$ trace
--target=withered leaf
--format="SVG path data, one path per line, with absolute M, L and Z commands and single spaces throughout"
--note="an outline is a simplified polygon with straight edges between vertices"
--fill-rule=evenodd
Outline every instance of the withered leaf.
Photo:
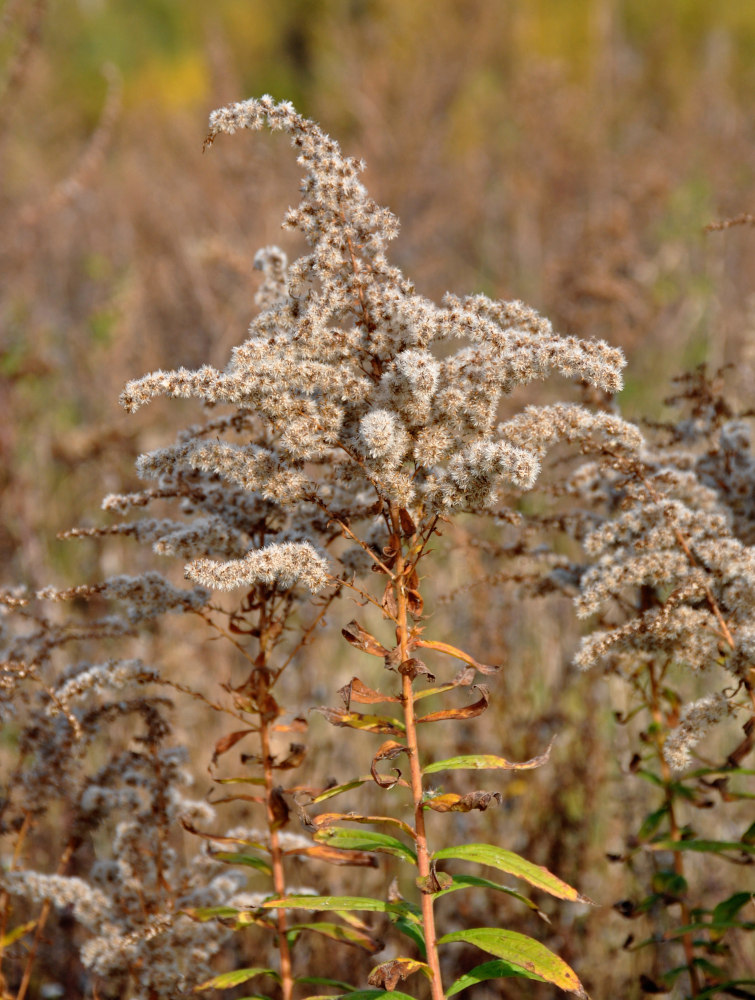
M 388 651 L 377 639 L 364 629 L 356 620 L 353 620 L 342 629 L 342 634 L 351 645 L 360 650 L 376 656 L 384 657 Z
M 391 718 L 344 711 L 323 706 L 316 709 L 334 726 L 346 727 L 379 734 L 401 736 L 404 732 L 404 727 L 400 720 Z
M 436 864 L 433 860 L 430 865 L 430 874 L 424 877 L 420 876 L 415 881 L 417 886 L 423 894 L 430 895 L 448 888 L 452 885 L 454 881 L 452 876 L 444 872 L 438 872 L 436 869 Z
M 399 665 L 398 670 L 400 674 L 409 676 L 412 681 L 421 675 L 426 677 L 429 682 L 435 681 L 435 675 L 430 672 L 422 660 L 413 657 L 403 661 Z
M 399 518 L 402 532 L 405 536 L 409 537 L 416 534 L 416 526 L 414 521 L 409 512 L 404 508 L 399 508 Z
M 451 720 L 461 720 L 470 719 L 479 716 L 487 709 L 489 702 L 489 693 L 487 688 L 483 685 L 476 685 L 477 690 L 479 691 L 481 696 L 479 700 L 471 705 L 461 708 L 444 710 L 436 712 L 417 718 L 416 723 L 422 723 Z
M 481 673 L 489 675 L 496 673 L 500 670 L 500 666 L 489 665 L 480 662 L 467 653 L 450 644 L 433 640 L 417 639 L 415 643 L 416 646 L 430 649 L 447 654 L 459 659 L 473 667 Z
M 419 592 L 414 589 L 407 589 L 406 593 L 408 609 L 411 614 L 414 618 L 418 618 L 422 616 L 424 606 L 424 602 Z
M 415 959 L 401 957 L 383 963 L 372 970 L 368 978 L 369 985 L 382 988 L 388 991 L 394 990 L 399 981 L 403 980 L 418 971 L 425 971 L 429 974 L 429 968 L 425 963 Z
M 397 703 L 401 700 L 397 696 L 385 695 L 369 687 L 356 677 L 353 677 L 349 683 L 341 688 L 337 691 L 344 703 L 346 710 L 348 710 L 352 701 L 362 704 L 375 704 L 385 702 L 390 702 Z
M 272 727 L 273 731 L 278 732 L 290 732 L 301 733 L 306 731 L 308 724 L 307 719 L 302 716 L 297 716 L 289 723 L 278 723 Z
M 727 758 L 727 763 L 732 767 L 739 767 L 742 761 L 747 755 L 755 744 L 755 736 L 753 720 L 751 717 L 743 726 L 745 737 Z
M 310 857 L 325 861 L 331 864 L 342 866 L 370 867 L 375 868 L 380 865 L 376 854 L 365 851 L 340 849 L 326 845 L 312 845 L 310 846 L 287 849 L 282 852 L 285 856 Z
M 442 813 L 449 812 L 468 812 L 474 810 L 485 811 L 493 802 L 500 805 L 502 798 L 499 792 L 476 791 L 462 795 L 448 793 L 436 796 L 426 801 L 423 806 Z
M 230 733 L 225 736 L 220 738 L 216 743 L 213 751 L 212 760 L 213 766 L 217 761 L 218 757 L 230 750 L 233 746 L 246 736 L 256 731 L 252 729 L 246 729 L 242 731 L 237 731 Z
M 274 769 L 287 770 L 299 767 L 305 758 L 307 752 L 306 748 L 303 744 L 291 743 L 289 746 L 289 753 L 283 761 L 273 764 Z
M 283 788 L 279 786 L 273 789 L 270 798 L 270 803 L 272 814 L 272 820 L 271 828 L 275 830 L 279 829 L 286 825 L 289 821 L 290 811 L 283 794 Z
M 402 753 L 407 751 L 407 747 L 393 740 L 390 740 L 383 743 L 373 758 L 370 769 L 374 781 L 382 788 L 387 789 L 393 787 L 399 780 L 401 776 L 401 771 L 397 768 L 392 769 L 395 777 L 389 777 L 378 774 L 377 765 L 381 760 L 391 760 Z
M 386 616 L 395 620 L 398 614 L 398 608 L 393 583 L 390 579 L 386 585 L 381 602 L 381 606 L 385 612 Z

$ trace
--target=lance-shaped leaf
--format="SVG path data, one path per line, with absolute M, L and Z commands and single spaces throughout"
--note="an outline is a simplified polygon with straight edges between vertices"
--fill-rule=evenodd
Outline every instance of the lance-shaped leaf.
M 268 875 L 272 874 L 272 869 L 270 864 L 265 860 L 254 855 L 232 852 L 218 852 L 211 855 L 213 859 L 225 862 L 231 864 L 239 864 L 257 869 Z
M 497 792 L 474 791 L 463 795 L 452 793 L 441 794 L 428 799 L 423 804 L 423 808 L 443 813 L 448 812 L 469 812 L 473 810 L 486 811 L 492 803 L 501 804 L 501 794 Z
M 477 966 L 457 979 L 446 991 L 446 996 L 451 997 L 480 982 L 496 978 L 519 977 L 523 976 L 522 970 L 514 967 L 508 962 L 498 959 Z M 526 977 L 539 981 L 546 981 L 541 977 L 531 973 Z
M 227 734 L 219 739 L 216 743 L 213 752 L 211 761 L 212 765 L 216 764 L 218 757 L 226 753 L 241 740 L 252 733 L 254 733 L 258 730 L 249 728 L 241 731 L 237 731 Z
M 265 786 L 265 777 L 258 777 L 236 776 L 238 777 L 222 778 L 213 778 L 213 781 L 217 784 L 221 785 L 228 784 L 248 784 L 260 786 Z
M 303 931 L 313 932 L 337 941 L 357 946 L 371 954 L 378 952 L 384 947 L 384 942 L 378 940 L 367 933 L 356 928 L 328 922 L 317 922 L 290 925 L 286 933 L 292 941 Z
M 337 692 L 343 701 L 345 709 L 349 710 L 352 701 L 361 704 L 396 703 L 400 702 L 400 697 L 384 694 L 367 686 L 358 677 L 353 677 L 349 683 L 340 688 Z
M 374 756 L 371 765 L 371 774 L 376 784 L 385 789 L 393 787 L 399 780 L 401 776 L 401 771 L 397 768 L 393 769 L 394 777 L 388 777 L 379 774 L 377 770 L 377 764 L 382 761 L 395 759 L 398 755 L 407 751 L 406 746 L 393 740 L 390 740 L 383 743 Z
M 184 817 L 180 817 L 180 822 L 183 828 L 189 833 L 200 838 L 217 843 L 233 845 L 240 844 L 269 852 L 269 846 L 261 841 L 244 839 L 239 837 L 231 837 L 203 832 L 194 826 Z
M 352 646 L 360 650 L 379 657 L 384 657 L 388 654 L 388 650 L 373 636 L 363 628 L 356 620 L 353 620 L 342 629 L 342 634 Z
M 646 850 L 679 851 L 689 851 L 724 854 L 726 857 L 726 852 L 737 851 L 747 854 L 755 854 L 755 844 L 746 843 L 739 841 L 719 841 L 698 839 L 676 840 L 666 839 L 643 845 Z
M 560 958 L 539 942 L 520 933 L 501 929 L 484 927 L 453 932 L 439 939 L 438 945 L 456 942 L 471 944 L 505 961 L 526 978 L 535 978 L 551 983 L 583 1000 L 588 1000 L 588 996 L 574 971 Z
M 350 983 L 346 983 L 341 979 L 325 979 L 321 976 L 297 976 L 294 980 L 295 983 L 300 983 L 304 986 L 332 986 L 339 990 L 346 990 L 347 993 L 354 993 L 354 988 Z M 308 1000 L 314 1000 L 311 996 Z
M 468 664 L 481 673 L 486 674 L 492 674 L 496 673 L 500 670 L 499 666 L 490 665 L 479 662 L 469 654 L 447 643 L 437 641 L 421 639 L 416 639 L 411 643 L 415 647 L 430 649 L 450 655 Z
M 334 785 L 313 796 L 310 800 L 311 804 L 319 803 L 324 801 L 360 786 L 372 780 L 371 775 L 366 775 L 341 784 Z
M 367 980 L 370 986 L 377 986 L 387 990 L 393 990 L 399 982 L 420 971 L 429 979 L 432 979 L 432 971 L 426 963 L 412 958 L 399 957 L 383 963 L 375 967 L 370 973 Z
M 376 815 L 366 815 L 353 812 L 347 813 L 325 813 L 313 818 L 312 825 L 315 831 L 323 830 L 343 822 L 352 822 L 371 825 L 388 824 L 397 826 L 408 836 L 412 839 L 416 838 L 415 831 L 404 821 L 395 817 Z
M 294 982 L 298 984 L 309 985 L 319 985 L 332 987 L 349 992 L 354 992 L 354 987 L 350 984 L 340 980 L 318 977 L 303 976 L 295 978 Z
M 491 845 L 478 843 L 445 848 L 433 853 L 433 860 L 446 860 L 451 859 L 476 862 L 505 872 L 525 881 L 555 897 L 571 901 L 592 902 L 547 869 L 531 862 L 514 853 Z
M 208 989 L 228 989 L 242 984 L 261 975 L 268 975 L 277 982 L 281 981 L 280 974 L 272 969 L 260 967 L 254 967 L 230 971 L 217 975 L 200 985 L 195 987 L 196 992 Z
M 367 897 L 343 896 L 305 896 L 289 896 L 269 899 L 261 904 L 262 908 L 269 909 L 277 908 L 296 909 L 319 911 L 357 911 L 380 912 L 406 917 L 411 915 L 409 908 L 403 902 L 389 902 Z
M 403 735 L 405 728 L 400 720 L 392 718 L 351 712 L 325 707 L 314 709 L 324 715 L 328 722 L 335 726 L 351 728 L 364 731 L 387 735 Z
M 417 690 L 413 695 L 413 701 L 416 702 L 428 697 L 440 695 L 460 687 L 468 687 L 473 683 L 475 676 L 474 668 L 468 667 L 458 673 L 456 677 L 451 681 L 437 687 Z
M 414 1000 L 416 999 L 407 994 L 400 991 L 392 990 L 372 989 L 374 990 L 357 990 L 347 994 L 348 1000 Z M 329 998 L 329 1000 L 341 1000 L 341 998 Z M 315 1000 L 315 998 L 309 998 L 309 1000 Z
M 504 893 L 513 897 L 534 911 L 549 924 L 551 920 L 530 898 L 511 888 L 480 877 L 463 874 L 455 874 L 449 883 L 442 888 L 433 892 L 433 898 L 437 899 L 446 894 L 468 888 L 485 888 Z M 445 873 L 437 873 L 440 875 Z
M 417 859 L 414 850 L 396 838 L 389 835 L 371 831 L 353 831 L 343 828 L 335 828 L 321 831 L 315 835 L 315 839 L 343 849 L 354 849 L 385 853 L 407 860 L 416 865 Z
M 239 929 L 252 925 L 256 925 L 272 929 L 275 925 L 273 920 L 259 913 L 228 906 L 221 905 L 212 907 L 184 907 L 180 912 L 199 922 L 206 922 L 210 920 L 220 919 L 226 922 L 233 920 L 235 924 L 234 929 Z M 260 904 L 261 909 L 265 904 Z
M 296 847 L 282 851 L 284 856 L 309 857 L 339 866 L 378 867 L 378 860 L 373 853 L 361 851 L 341 849 L 321 844 L 317 844 L 308 846 Z
M 552 742 L 543 754 L 523 762 L 510 762 L 504 758 L 487 754 L 459 756 L 431 763 L 423 769 L 423 774 L 430 774 L 442 771 L 459 769 L 474 770 L 500 769 L 505 770 L 524 770 L 536 768 L 547 762 L 550 756 Z
M 476 702 L 470 705 L 461 708 L 438 711 L 416 719 L 417 724 L 423 723 L 452 720 L 464 720 L 473 718 L 479 716 L 487 709 L 489 702 L 489 694 L 487 688 L 483 685 L 476 685 L 477 689 L 480 693 L 480 699 Z

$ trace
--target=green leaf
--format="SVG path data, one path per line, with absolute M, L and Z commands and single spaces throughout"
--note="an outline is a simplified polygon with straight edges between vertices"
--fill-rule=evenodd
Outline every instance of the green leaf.
M 737 912 L 745 905 L 755 898 L 755 893 L 751 892 L 739 892 L 718 904 L 713 911 L 713 919 L 714 923 L 732 920 Z
M 216 976 L 195 988 L 196 992 L 208 989 L 222 989 L 233 988 L 261 975 L 267 975 L 273 978 L 277 982 L 281 981 L 279 973 L 271 969 L 260 967 L 252 967 L 223 973 Z
M 413 849 L 396 838 L 387 834 L 371 831 L 351 830 L 344 828 L 337 827 L 319 831 L 315 836 L 315 840 L 343 849 L 363 850 L 386 853 L 417 864 L 417 856 Z
M 404 723 L 397 718 L 379 716 L 323 707 L 314 710 L 324 715 L 328 722 L 335 726 L 346 727 L 364 731 L 390 735 L 404 735 L 405 729 Z
M 373 780 L 371 775 L 367 775 L 342 784 L 330 787 L 311 799 L 312 804 L 319 803 L 364 784 Z
M 513 889 L 499 884 L 487 879 L 469 875 L 455 874 L 451 885 L 439 891 L 432 894 L 434 900 L 449 893 L 472 887 L 486 888 L 505 893 L 515 898 L 547 920 L 548 919 L 540 910 L 534 902 L 524 895 Z
M 476 862 L 511 874 L 558 898 L 572 901 L 591 902 L 575 889 L 543 867 L 528 861 L 515 853 L 487 844 L 468 844 L 443 849 L 434 853 L 433 860 L 453 859 Z
M 4 949 L 27 934 L 36 927 L 37 923 L 36 919 L 19 925 L 8 932 L 2 937 L 0 937 L 0 948 Z
M 410 919 L 403 915 L 394 920 L 394 926 L 407 937 L 414 942 L 422 959 L 426 961 L 427 957 L 426 943 L 422 929 L 417 923 L 416 920 Z
M 643 822 L 637 835 L 637 839 L 642 842 L 647 840 L 653 835 L 668 812 L 668 805 L 664 804 L 662 807 L 647 816 Z
M 517 932 L 493 928 L 484 927 L 460 931 L 448 934 L 438 940 L 439 945 L 456 942 L 471 944 L 505 961 L 518 970 L 520 975 L 530 978 L 537 977 L 581 998 L 587 1000 L 587 995 L 574 971 L 561 959 L 543 945 L 535 940 Z
M 741 990 L 742 986 L 751 986 L 755 985 L 755 979 L 737 979 L 717 983 L 713 986 L 706 989 L 696 995 L 696 1000 L 707 1000 L 719 994 L 748 996 L 755 995 L 755 994 L 748 994 Z M 740 988 L 739 994 L 734 994 L 733 989 Z
M 369 989 L 365 990 L 357 990 L 347 994 L 348 1000 L 416 1000 L 409 995 L 399 991 L 385 991 L 381 989 Z
M 309 931 L 323 935 L 332 939 L 360 946 L 372 954 L 380 948 L 374 938 L 362 931 L 344 925 L 318 921 L 304 924 L 295 924 L 288 927 L 288 933 L 294 932 Z M 297 936 L 296 932 L 293 937 Z
M 646 849 L 653 850 L 680 851 L 691 851 L 709 853 L 721 853 L 729 851 L 737 851 L 751 854 L 755 854 L 755 844 L 748 844 L 738 841 L 720 841 L 699 839 L 677 840 L 664 839 L 645 845 Z
M 308 985 L 317 985 L 330 986 L 350 992 L 354 992 L 355 988 L 350 984 L 346 982 L 338 980 L 319 977 L 306 977 L 298 977 L 293 980 L 297 983 Z
M 260 870 L 269 876 L 272 872 L 272 868 L 268 862 L 256 856 L 247 854 L 231 852 L 220 852 L 212 854 L 213 859 L 219 860 L 231 864 L 239 864 L 251 867 Z
M 260 905 L 264 908 L 287 908 L 320 911 L 365 911 L 391 913 L 406 915 L 407 907 L 401 903 L 392 903 L 365 897 L 343 896 L 289 896 L 270 899 Z
M 497 978 L 503 978 L 515 976 L 528 978 L 540 981 L 546 981 L 541 977 L 531 973 L 526 973 L 521 970 L 502 960 L 494 960 L 477 966 L 457 979 L 446 992 L 446 996 L 450 997 L 482 981 Z
M 426 775 L 446 770 L 463 769 L 467 770 L 490 769 L 513 770 L 523 770 L 535 768 L 544 763 L 547 758 L 547 753 L 531 760 L 520 763 L 513 763 L 501 757 L 493 755 L 464 755 L 434 762 L 425 767 L 422 773 Z

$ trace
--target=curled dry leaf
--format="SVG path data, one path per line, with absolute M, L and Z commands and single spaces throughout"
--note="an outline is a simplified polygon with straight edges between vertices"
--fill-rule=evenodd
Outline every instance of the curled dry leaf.
M 374 704 L 386 702 L 399 703 L 401 699 L 395 696 L 383 694 L 369 687 L 356 677 L 353 677 L 351 681 L 337 691 L 342 700 L 347 711 L 349 710 L 352 701 L 362 704 Z
M 364 629 L 356 620 L 353 620 L 342 629 L 342 634 L 351 645 L 360 650 L 377 656 L 384 657 L 387 655 L 388 651 L 377 639 Z
M 293 769 L 300 766 L 306 756 L 307 750 L 303 744 L 291 743 L 289 746 L 289 752 L 287 756 L 283 761 L 273 764 L 274 769 L 285 770 Z
M 481 663 L 469 654 L 450 644 L 438 641 L 421 639 L 416 639 L 413 644 L 415 647 L 426 648 L 441 652 L 459 659 L 468 664 L 481 673 L 489 675 L 497 673 L 500 669 L 500 666 Z
M 422 675 L 426 677 L 429 682 L 435 681 L 435 675 L 430 672 L 424 662 L 416 658 L 412 657 L 403 661 L 399 665 L 398 670 L 400 674 L 409 676 L 412 681 L 418 676 Z
M 254 728 L 245 730 L 232 732 L 221 738 L 216 742 L 213 752 L 211 761 L 212 765 L 216 765 L 218 757 L 227 752 L 241 740 L 248 735 L 255 732 Z
M 399 981 L 403 980 L 418 971 L 423 971 L 427 976 L 431 975 L 429 966 L 425 963 L 415 959 L 401 957 L 383 963 L 372 970 L 368 978 L 369 985 L 382 988 L 388 991 L 394 990 Z
M 341 849 L 327 845 L 317 844 L 315 845 L 298 847 L 284 850 L 283 856 L 309 857 L 339 866 L 348 866 L 377 868 L 379 864 L 377 855 L 366 851 Z
M 398 608 L 393 583 L 390 579 L 386 585 L 381 601 L 381 606 L 387 617 L 396 620 L 398 615 Z
M 415 882 L 420 891 L 424 894 L 431 895 L 449 888 L 453 885 L 454 881 L 453 877 L 447 873 L 437 871 L 435 861 L 430 861 L 430 874 L 427 876 L 420 876 L 416 878 Z
M 492 803 L 500 805 L 502 800 L 501 794 L 497 792 L 476 791 L 462 795 L 448 793 L 436 796 L 424 802 L 424 808 L 428 808 L 440 813 L 451 812 L 469 812 L 473 810 L 486 811 Z
M 370 769 L 373 778 L 378 786 L 385 789 L 392 788 L 399 780 L 401 776 L 401 771 L 397 768 L 392 769 L 395 777 L 389 777 L 378 774 L 377 765 L 381 760 L 391 760 L 407 750 L 406 746 L 393 740 L 390 740 L 383 743 L 373 758 Z
M 364 731 L 387 735 L 393 735 L 398 736 L 403 735 L 404 729 L 403 724 L 397 719 L 387 717 L 377 716 L 339 710 L 322 706 L 314 710 L 324 715 L 328 722 L 335 726 L 352 728 Z
M 476 685 L 481 697 L 477 702 L 463 708 L 443 710 L 423 716 L 417 718 L 416 723 L 422 723 L 452 720 L 462 720 L 474 718 L 482 714 L 487 708 L 489 704 L 489 693 L 487 688 L 483 685 Z
M 273 789 L 270 798 L 270 803 L 272 814 L 271 830 L 276 830 L 281 828 L 289 822 L 290 811 L 284 797 L 284 789 L 279 786 Z
M 416 526 L 414 521 L 408 510 L 404 508 L 399 508 L 399 519 L 402 532 L 406 537 L 410 537 L 416 533 Z

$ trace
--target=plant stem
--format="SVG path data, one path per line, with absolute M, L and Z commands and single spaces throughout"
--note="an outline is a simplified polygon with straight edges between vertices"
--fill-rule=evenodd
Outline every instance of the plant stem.
M 656 727 L 655 741 L 659 757 L 666 805 L 669 820 L 670 840 L 675 841 L 681 840 L 681 836 L 674 809 L 674 798 L 671 788 L 672 776 L 668 765 L 663 754 L 663 750 L 665 722 L 660 705 L 658 682 L 655 671 L 655 664 L 651 663 L 649 667 L 649 674 L 652 698 L 651 711 Z M 693 936 L 689 933 L 682 935 L 682 943 L 690 979 L 691 997 L 696 997 L 701 989 L 695 958 Z M 680 878 L 685 878 L 683 856 L 681 851 L 674 851 L 674 871 Z M 686 901 L 680 900 L 682 925 L 687 925 L 692 922 L 689 907 Z
M 273 803 L 274 789 L 272 759 L 270 751 L 269 722 L 266 718 L 264 712 L 260 712 L 260 736 L 266 795 L 265 797 L 274 890 L 278 897 L 285 897 L 286 889 L 282 855 Z M 291 1000 L 294 986 L 291 956 L 287 935 L 288 928 L 286 910 L 278 907 L 277 914 L 278 948 L 280 959 L 280 967 L 282 1000 Z
M 423 790 L 412 685 L 412 678 L 407 674 L 402 674 L 402 698 L 413 802 L 419 876 L 426 879 L 431 875 L 430 858 L 427 843 L 423 802 Z M 432 973 L 431 989 L 433 1000 L 445 1000 L 438 954 L 432 895 L 422 891 L 421 898 L 423 925 L 428 964 Z M 409 643 L 408 611 L 405 584 L 405 564 L 401 542 L 394 567 L 394 587 L 398 611 L 397 618 L 396 639 L 400 649 L 402 662 L 410 658 Z M 392 506 L 391 519 L 395 536 L 400 539 L 400 528 L 397 510 Z

